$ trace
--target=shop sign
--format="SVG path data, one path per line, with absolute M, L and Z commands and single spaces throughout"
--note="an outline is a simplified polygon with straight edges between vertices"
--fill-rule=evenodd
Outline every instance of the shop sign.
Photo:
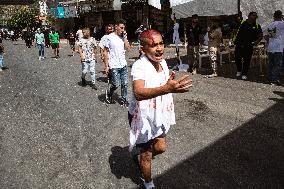
M 75 6 L 68 6 L 66 7 L 65 8 L 65 16 L 63 17 L 68 18 L 72 18 L 77 17 L 77 10 Z
M 81 6 L 81 13 L 84 13 L 91 12 L 92 8 L 92 6 L 88 4 L 85 4 Z

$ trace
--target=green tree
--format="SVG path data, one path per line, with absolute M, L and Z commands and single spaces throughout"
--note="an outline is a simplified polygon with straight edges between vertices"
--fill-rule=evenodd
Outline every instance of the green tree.
M 27 7 L 22 7 L 19 9 L 17 11 L 12 17 L 12 18 L 8 20 L 8 26 L 14 28 L 23 29 L 27 27 L 34 27 L 37 25 L 37 21 L 36 17 L 38 14 L 38 9 L 34 6 L 30 6 L 29 8 Z

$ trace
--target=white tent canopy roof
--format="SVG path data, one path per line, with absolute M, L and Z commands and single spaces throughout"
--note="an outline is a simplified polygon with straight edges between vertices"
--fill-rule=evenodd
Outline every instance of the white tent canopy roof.
M 238 1 L 236 0 L 170 0 L 172 11 L 176 16 L 176 18 L 185 18 L 190 17 L 194 14 L 198 14 L 200 16 L 209 16 L 228 15 L 237 14 L 238 12 Z

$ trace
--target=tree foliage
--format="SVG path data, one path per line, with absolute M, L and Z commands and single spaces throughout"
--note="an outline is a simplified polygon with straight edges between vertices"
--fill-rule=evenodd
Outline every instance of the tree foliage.
M 8 23 L 7 23 L 9 27 L 14 28 L 22 29 L 28 27 L 35 27 L 37 24 L 36 16 L 38 15 L 38 9 L 34 6 L 30 6 L 29 8 L 22 6 L 24 7 L 22 7 L 16 11 L 16 12 L 12 17 L 12 18 L 8 20 Z

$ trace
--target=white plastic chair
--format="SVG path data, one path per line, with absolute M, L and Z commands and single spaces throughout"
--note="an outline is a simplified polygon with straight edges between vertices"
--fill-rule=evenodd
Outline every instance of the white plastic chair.
M 208 46 L 202 46 L 200 50 L 199 51 L 199 68 L 203 67 L 202 66 L 202 59 L 205 58 L 209 57 L 210 58 Z M 202 53 L 200 52 L 205 52 L 206 50 L 206 53 Z

